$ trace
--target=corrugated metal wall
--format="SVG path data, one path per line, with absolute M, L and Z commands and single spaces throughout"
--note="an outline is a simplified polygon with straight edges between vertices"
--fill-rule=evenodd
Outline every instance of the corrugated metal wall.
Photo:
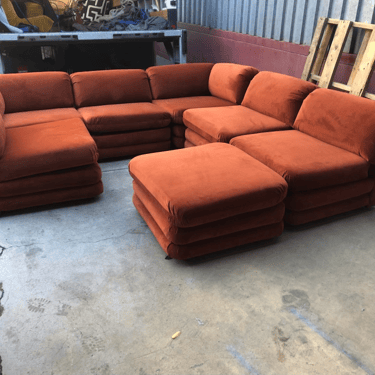
M 310 44 L 317 20 L 322 16 L 370 23 L 374 23 L 375 19 L 374 6 L 375 0 L 178 0 L 178 16 L 180 22 L 195 24 L 208 27 L 236 32 L 300 44 Z

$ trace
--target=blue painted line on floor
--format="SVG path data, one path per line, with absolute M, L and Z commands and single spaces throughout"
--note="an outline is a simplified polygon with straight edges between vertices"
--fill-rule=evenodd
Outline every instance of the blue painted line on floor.
M 365 371 L 368 375 L 375 375 L 375 373 L 372 371 L 365 365 L 352 355 L 349 353 L 324 332 L 320 329 L 313 323 L 294 308 L 291 308 L 290 311 L 295 316 L 304 323 L 315 332 L 317 333 L 324 339 L 329 343 L 334 346 L 337 350 L 343 354 L 359 367 Z
M 233 346 L 227 346 L 227 350 L 235 357 L 240 364 L 250 372 L 250 374 L 255 375 L 261 375 L 253 366 L 249 364 L 243 356 L 238 352 L 236 350 Z

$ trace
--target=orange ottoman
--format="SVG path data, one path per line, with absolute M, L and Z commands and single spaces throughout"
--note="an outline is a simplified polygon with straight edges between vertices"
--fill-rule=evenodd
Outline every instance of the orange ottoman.
M 283 201 L 287 193 L 287 184 L 283 178 L 260 162 L 238 149 L 228 144 L 215 143 L 202 146 L 138 156 L 129 162 L 129 171 L 133 179 L 134 194 L 133 203 L 168 256 L 175 259 L 186 259 L 281 235 L 283 228 L 284 205 Z

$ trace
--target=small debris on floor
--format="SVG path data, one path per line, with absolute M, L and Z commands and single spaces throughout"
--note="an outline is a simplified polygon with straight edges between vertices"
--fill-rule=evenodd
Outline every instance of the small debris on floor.
M 172 339 L 174 339 L 178 337 L 179 335 L 180 337 L 181 331 L 177 331 L 173 336 L 172 334 Z

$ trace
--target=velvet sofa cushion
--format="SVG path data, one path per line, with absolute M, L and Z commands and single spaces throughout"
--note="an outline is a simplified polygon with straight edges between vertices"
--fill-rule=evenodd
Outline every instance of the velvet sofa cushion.
M 0 116 L 0 158 L 4 155 L 5 151 L 6 143 L 6 130 L 4 124 L 4 122 L 2 116 Z
M 213 142 L 208 141 L 208 140 L 189 128 L 187 128 L 185 134 L 185 142 L 187 142 L 186 145 L 190 146 L 190 144 L 193 146 L 199 146 L 211 143 Z
M 314 84 L 310 83 L 294 77 L 272 72 L 262 71 L 253 78 L 245 94 L 242 105 L 261 113 L 272 117 L 292 126 L 304 99 L 313 91 L 318 87 Z
M 4 97 L 5 105 L 5 113 L 9 113 L 38 110 L 58 108 L 74 107 L 73 93 L 70 78 L 68 74 L 63 72 L 36 72 L 38 73 L 6 74 L 0 75 L 0 91 Z
M 320 140 L 354 153 L 375 164 L 375 102 L 367 99 L 332 90 L 324 89 L 319 89 L 307 97 L 301 108 L 294 125 L 295 128 Z
M 236 104 L 240 104 L 248 87 L 251 80 L 259 71 L 254 67 L 230 63 L 216 63 L 212 69 L 209 78 L 208 85 L 211 95 L 224 99 Z
M 47 191 L 51 191 L 66 188 L 93 185 L 101 181 L 102 172 L 98 163 L 91 164 L 80 167 L 61 170 L 25 177 L 0 183 L 0 198 L 10 197 Z
M 97 147 L 81 119 L 70 119 L 54 122 L 15 128 L 6 129 L 7 143 L 6 152 L 0 160 L 0 182 L 16 179 L 28 176 L 87 165 L 97 162 L 98 156 Z
M 78 111 L 74 108 L 58 108 L 56 109 L 51 109 L 31 111 L 11 113 L 6 114 L 3 116 L 4 122 L 6 128 L 25 126 L 44 123 L 57 121 L 74 118 L 82 118 Z
M 161 206 L 170 216 L 171 223 L 179 227 L 189 227 L 203 224 L 244 213 L 274 206 L 283 201 L 287 192 L 287 184 L 281 177 L 261 163 L 234 147 L 224 143 L 216 143 L 208 145 L 147 155 L 138 156 L 129 162 L 129 171 L 134 180 L 157 200 Z
M 167 127 L 170 123 L 171 119 L 170 114 L 157 105 L 150 103 L 129 103 L 125 104 L 117 104 L 88 107 L 79 108 L 78 110 L 90 132 L 114 132 L 135 131 L 145 129 L 151 129 Z
M 130 69 L 128 70 L 110 70 L 98 71 L 80 72 L 72 74 L 71 77 L 74 93 L 75 103 L 77 107 L 95 106 L 113 104 L 144 102 L 151 102 L 151 93 L 147 75 L 145 71 L 140 69 Z
M 276 132 L 262 133 L 242 136 L 232 139 L 230 143 L 249 154 L 275 171 L 286 180 L 289 186 L 289 191 L 303 191 L 338 185 L 361 180 L 366 179 L 368 175 L 369 163 L 362 158 L 350 152 L 323 142 L 310 136 L 296 130 L 288 130 L 280 132 Z
M 168 112 L 169 112 L 172 117 L 172 121 L 177 124 L 183 125 L 183 114 L 185 110 L 193 108 L 223 107 L 226 106 L 233 106 L 232 102 L 212 96 L 197 96 L 193 97 L 189 97 L 168 99 L 153 100 L 153 103 L 159 106 Z
M 264 115 L 246 107 L 237 105 L 218 108 L 202 108 L 186 110 L 183 115 L 183 121 L 185 126 L 197 133 L 211 142 L 228 142 L 233 138 L 237 136 L 248 134 L 280 130 L 291 129 L 288 125 L 272 117 Z
M 163 99 L 210 95 L 210 92 L 208 86 L 209 77 L 214 64 L 210 63 L 189 63 L 187 64 L 183 64 L 163 66 L 157 66 L 151 67 L 146 70 L 149 78 L 153 99 Z
M 260 227 L 281 222 L 284 216 L 285 208 L 284 203 L 279 203 L 278 205 L 261 210 L 243 213 L 236 216 L 223 219 L 193 227 L 183 228 L 177 227 L 171 223 L 170 216 L 167 211 L 163 209 L 159 203 L 149 192 L 134 181 L 133 182 L 133 188 L 135 196 L 139 199 L 153 218 L 167 239 L 177 245 L 183 245 L 202 240 L 218 237 L 224 235 Z

